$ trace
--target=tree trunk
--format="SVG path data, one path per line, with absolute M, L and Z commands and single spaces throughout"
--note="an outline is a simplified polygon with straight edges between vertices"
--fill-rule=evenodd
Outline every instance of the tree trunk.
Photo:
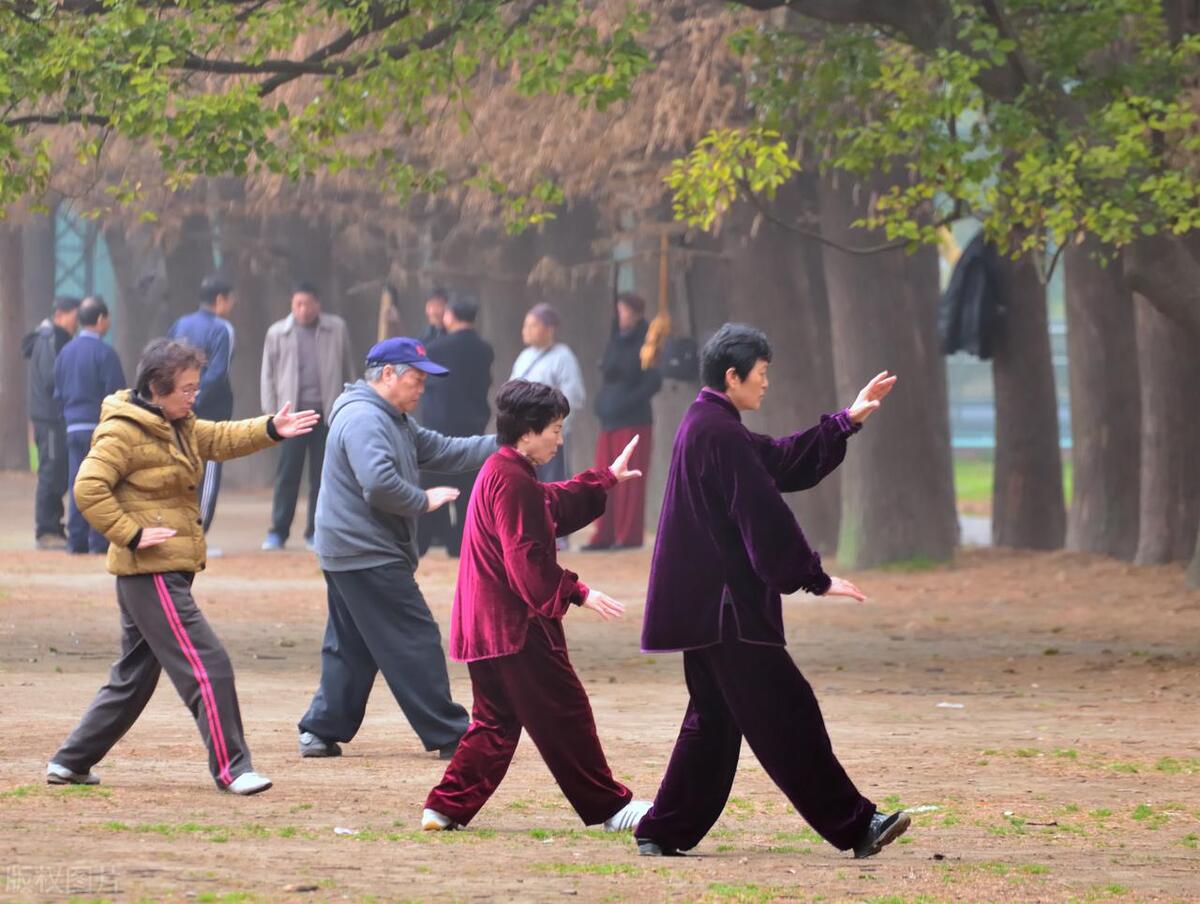
M 150 339 L 164 334 L 169 325 L 167 314 L 168 307 L 163 257 L 144 227 L 116 223 L 105 228 L 103 232 L 113 270 L 118 298 L 117 308 L 122 314 L 115 325 L 114 345 L 125 366 L 127 376 L 133 381 L 137 362 L 143 349 Z
M 887 368 L 900 376 L 896 389 L 859 435 L 853 438 L 842 471 L 842 516 L 837 560 L 842 568 L 859 568 L 906 560 L 947 560 L 959 540 L 953 482 L 945 369 L 937 340 L 938 266 L 935 250 L 924 247 L 911 256 L 899 250 L 864 256 L 825 246 L 823 256 L 830 313 L 838 400 L 847 405 L 872 376 Z M 869 192 L 886 190 L 890 182 L 880 177 L 857 189 L 847 175 L 839 174 L 837 184 L 828 177 L 820 182 L 821 232 L 844 245 L 867 245 L 881 238 L 850 224 L 866 214 Z
M 6 426 L 0 434 L 0 470 L 28 470 L 30 466 L 27 400 L 27 375 L 21 345 L 25 322 L 23 294 L 23 273 L 22 226 L 0 222 L 0 363 L 0 422 Z
M 1200 386 L 1200 358 L 1195 340 L 1142 298 L 1137 295 L 1136 316 L 1141 388 L 1142 419 L 1140 535 L 1135 561 L 1140 565 L 1190 560 L 1194 553 L 1200 504 L 1200 470 L 1195 466 L 1200 453 L 1200 431 L 1196 417 L 1195 389 Z
M 1070 245 L 1065 253 L 1065 272 L 1068 362 L 1070 381 L 1072 450 L 1074 485 L 1067 531 L 1067 549 L 1133 560 L 1138 546 L 1141 408 L 1133 298 L 1125 284 L 1119 258 L 1104 266 L 1093 257 L 1104 249 L 1091 239 L 1081 245 Z
M 840 398 L 836 389 L 829 304 L 820 244 L 766 222 L 759 223 L 757 233 L 753 235 L 754 213 L 748 206 L 731 221 L 722 250 L 730 260 L 726 269 L 730 303 L 729 317 L 764 327 L 778 352 L 771 367 L 772 390 L 761 414 L 746 414 L 748 427 L 773 435 L 786 435 L 818 423 L 821 414 L 839 410 L 853 398 Z M 790 503 L 811 544 L 823 553 L 836 553 L 841 517 L 840 468 L 810 491 L 788 495 Z M 818 206 L 816 179 L 802 176 L 778 194 L 774 209 L 785 221 L 798 221 L 811 216 Z
M 993 370 L 996 423 L 992 535 L 995 546 L 1048 550 L 1062 548 L 1066 525 L 1057 406 L 1044 290 L 1028 257 L 1015 261 L 1004 258 L 998 267 L 999 291 L 1008 309 L 997 338 Z
M 23 254 L 23 288 L 25 323 L 31 325 L 36 324 L 49 315 L 55 295 L 55 250 L 53 214 L 29 214 L 22 228 Z
M 164 250 L 166 281 L 167 304 L 160 317 L 153 326 L 152 335 L 165 335 L 174 319 L 195 309 L 199 302 L 199 286 L 204 277 L 211 274 L 215 270 L 214 253 L 214 239 L 208 215 L 196 213 L 186 216 L 174 241 Z

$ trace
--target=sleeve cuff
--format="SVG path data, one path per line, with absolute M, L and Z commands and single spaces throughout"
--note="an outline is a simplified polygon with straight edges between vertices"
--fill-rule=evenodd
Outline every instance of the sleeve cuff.
M 274 416 L 270 416 L 267 421 L 266 428 L 268 436 L 275 442 L 280 442 L 284 439 L 278 432 L 274 424 Z
M 581 581 L 577 581 L 576 590 L 570 599 L 571 604 L 581 606 L 590 594 L 590 589 L 586 584 Z
M 862 424 L 853 422 L 850 417 L 848 409 L 844 409 L 831 415 L 823 415 L 822 420 L 831 420 L 835 425 L 841 438 L 846 438 L 859 432 L 862 428 Z
M 819 555 L 813 552 L 813 570 L 803 584 L 802 589 L 811 594 L 818 596 L 824 595 L 830 589 L 832 581 L 830 576 L 824 572 Z
M 610 468 L 606 468 L 598 469 L 600 481 L 605 489 L 610 489 L 618 483 L 617 479 Z

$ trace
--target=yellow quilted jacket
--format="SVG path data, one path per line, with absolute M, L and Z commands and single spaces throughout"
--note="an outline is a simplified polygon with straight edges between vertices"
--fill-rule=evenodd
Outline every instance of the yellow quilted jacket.
M 106 568 L 114 575 L 201 571 L 206 567 L 206 547 L 197 493 L 206 460 L 224 461 L 249 454 L 275 444 L 268 430 L 269 416 L 225 423 L 199 420 L 192 414 L 172 425 L 154 407 L 134 398 L 132 390 L 122 390 L 104 399 L 99 426 L 94 430 L 91 450 L 81 465 L 74 487 L 75 502 L 87 520 L 110 541 Z M 160 545 L 138 550 L 128 548 L 141 529 L 149 527 L 174 528 L 176 535 Z

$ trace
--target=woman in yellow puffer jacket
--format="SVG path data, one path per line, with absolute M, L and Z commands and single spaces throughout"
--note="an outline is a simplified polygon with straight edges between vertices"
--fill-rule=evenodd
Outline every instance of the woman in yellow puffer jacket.
M 205 542 L 197 490 L 207 460 L 223 461 L 250 454 L 285 439 L 310 432 L 319 415 L 312 411 L 291 413 L 288 403 L 274 416 L 227 422 L 198 421 L 192 411 L 205 361 L 203 352 L 187 344 L 161 339 L 148 344 L 139 363 L 136 389 L 117 392 L 105 399 L 91 449 L 78 474 L 74 489 L 78 510 L 110 543 L 106 568 L 117 577 L 117 595 L 121 613 L 122 653 L 82 720 L 47 766 L 47 781 L 53 784 L 98 784 L 99 778 L 90 770 L 133 725 L 150 699 L 163 668 L 193 714 L 209 753 L 209 767 L 219 788 L 238 794 L 253 794 L 271 787 L 270 780 L 253 772 L 244 736 L 230 659 L 190 594 L 195 573 L 205 568 Z

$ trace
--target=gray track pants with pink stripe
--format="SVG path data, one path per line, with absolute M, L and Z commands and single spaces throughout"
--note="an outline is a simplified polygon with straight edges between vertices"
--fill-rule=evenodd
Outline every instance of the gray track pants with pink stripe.
M 117 577 L 116 582 L 122 629 L 122 656 L 112 665 L 108 682 L 98 692 L 81 721 L 51 761 L 83 774 L 103 758 L 134 724 L 152 696 L 163 668 L 193 715 L 209 754 L 210 771 L 220 788 L 251 769 L 250 755 L 245 743 L 232 666 L 226 652 L 191 595 L 192 573 L 171 573 Z

